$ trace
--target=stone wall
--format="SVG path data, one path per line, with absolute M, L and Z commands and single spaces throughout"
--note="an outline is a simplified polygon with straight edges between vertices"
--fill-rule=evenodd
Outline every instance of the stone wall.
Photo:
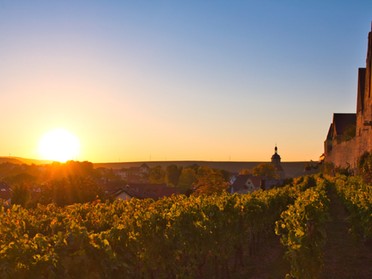
M 361 137 L 356 137 L 359 139 L 358 144 L 358 157 L 360 157 L 363 153 L 367 151 L 370 152 L 372 151 L 371 139 L 372 137 L 371 129 L 368 127 L 364 128 L 364 132 Z
M 330 151 L 327 155 L 325 159 L 326 162 L 331 162 L 336 166 L 342 167 L 345 168 L 349 166 L 353 169 L 357 168 L 357 163 L 359 155 L 359 146 L 357 142 L 359 140 L 356 138 L 353 139 L 345 142 L 338 143 L 334 142 L 332 147 L 332 151 Z

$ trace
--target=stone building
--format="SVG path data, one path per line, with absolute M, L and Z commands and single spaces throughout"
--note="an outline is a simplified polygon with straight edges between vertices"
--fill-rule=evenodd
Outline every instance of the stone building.
M 334 113 L 333 117 L 333 121 L 329 129 L 324 145 L 324 154 L 325 162 L 331 162 L 336 166 L 345 167 L 356 168 L 358 160 L 363 153 L 372 151 L 372 64 L 372 25 L 370 33 L 369 31 L 368 40 L 366 67 L 364 68 L 359 68 L 358 73 L 357 104 L 356 113 Z

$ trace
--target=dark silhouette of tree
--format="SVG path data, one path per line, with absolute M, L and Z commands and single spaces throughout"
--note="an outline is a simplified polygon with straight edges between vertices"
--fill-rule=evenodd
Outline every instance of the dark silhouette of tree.
M 270 163 L 262 163 L 258 165 L 252 170 L 253 175 L 258 176 L 262 176 L 271 179 L 278 179 L 279 177 L 279 175 L 276 170 L 274 166 Z
M 204 167 L 200 167 L 197 174 L 197 178 L 193 185 L 195 192 L 193 192 L 197 195 L 205 194 L 209 195 L 215 193 L 219 194 L 227 190 L 228 184 L 223 175 L 220 171 L 212 169 L 208 167 L 202 166 Z
M 156 166 L 150 169 L 149 177 L 149 181 L 150 183 L 159 184 L 163 184 L 165 181 L 165 172 L 162 168 L 161 166 Z
M 25 183 L 20 183 L 18 184 L 14 184 L 12 187 L 12 192 L 11 201 L 13 204 L 17 204 L 22 206 L 25 207 L 27 206 L 30 200 L 31 195 L 30 194 L 30 190 Z
M 197 179 L 196 172 L 193 168 L 183 168 L 180 175 L 178 183 L 178 187 L 185 190 L 190 189 L 191 189 L 193 184 L 196 180 Z
M 33 176 L 27 173 L 20 173 L 15 175 L 9 176 L 4 179 L 5 182 L 9 184 L 12 192 L 11 197 L 11 202 L 14 204 L 22 205 L 23 207 L 27 207 L 27 206 L 31 200 L 31 189 L 34 184 L 36 180 L 37 179 Z
M 248 175 L 252 174 L 252 170 L 251 169 L 243 168 L 245 169 L 240 169 L 239 174 L 240 175 Z
M 180 175 L 182 171 L 182 167 L 178 167 L 178 166 L 173 164 L 166 167 L 166 182 L 168 186 L 177 186 L 179 182 Z
M 14 175 L 5 177 L 4 180 L 5 181 L 10 185 L 23 184 L 31 184 L 35 182 L 36 180 L 37 179 L 33 176 L 27 173 L 21 173 Z
M 61 206 L 67 205 L 75 203 L 81 203 L 93 201 L 99 198 L 103 197 L 103 190 L 94 180 L 89 177 L 77 176 L 70 176 L 65 178 L 54 180 L 49 182 L 45 187 L 42 198 L 43 203 L 49 203 L 53 202 Z

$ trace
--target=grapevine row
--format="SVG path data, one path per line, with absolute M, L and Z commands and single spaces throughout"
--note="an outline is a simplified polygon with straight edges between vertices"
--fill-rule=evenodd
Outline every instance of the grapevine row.
M 33 209 L 26 209 L 16 205 L 10 206 L 4 204 L 0 206 L 0 278 L 210 278 L 228 278 L 241 273 L 260 247 L 278 234 L 287 250 L 286 254 L 291 264 L 289 277 L 302 278 L 316 278 L 319 274 L 322 264 L 323 246 L 326 240 L 324 227 L 328 214 L 328 200 L 325 189 L 331 184 L 328 180 L 318 177 L 309 176 L 298 179 L 292 185 L 267 191 L 260 191 L 245 195 L 229 194 L 206 196 L 175 196 L 156 201 L 132 199 L 128 201 L 98 202 L 59 207 L 53 204 L 40 205 Z M 335 181 L 337 188 L 344 198 L 345 203 L 349 203 L 350 211 L 354 210 L 357 222 L 364 228 L 370 228 L 371 195 L 370 186 L 343 179 Z M 371 231 L 362 229 L 366 235 Z
M 352 229 L 356 234 L 361 236 L 365 240 L 372 240 L 372 186 L 365 183 L 359 178 L 353 177 L 338 176 L 335 180 L 336 189 L 338 194 L 351 215 Z
M 319 178 L 316 183 L 312 183 L 316 187 L 302 187 L 305 191 L 299 195 L 293 205 L 290 205 L 286 211 L 282 212 L 280 220 L 276 222 L 276 234 L 281 235 L 281 242 L 287 249 L 286 256 L 290 263 L 291 267 L 290 274 L 286 274 L 288 278 L 318 278 L 323 262 L 322 258 L 324 245 L 326 241 L 325 224 L 328 218 L 328 213 L 329 201 L 326 193 L 326 189 L 329 182 Z
M 175 278 L 203 278 L 207 277 L 224 278 L 241 268 L 247 258 L 254 253 L 258 246 L 263 244 L 268 237 L 272 237 L 276 220 L 289 203 L 293 202 L 294 191 L 288 188 L 261 191 L 247 195 L 222 195 L 191 197 L 175 196 L 157 201 L 133 199 L 125 202 L 76 204 L 65 207 L 58 207 L 52 204 L 27 210 L 19 206 L 0 206 L 0 278 Z

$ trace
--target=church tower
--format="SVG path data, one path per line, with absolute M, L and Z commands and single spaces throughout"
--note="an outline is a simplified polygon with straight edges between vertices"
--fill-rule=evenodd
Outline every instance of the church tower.
M 272 165 L 274 166 L 276 170 L 279 175 L 280 179 L 283 179 L 285 176 L 284 171 L 281 164 L 281 158 L 279 154 L 278 153 L 278 149 L 276 145 L 275 147 L 275 153 L 272 155 L 271 160 Z
M 281 161 L 281 157 L 280 156 L 277 152 L 278 150 L 277 146 L 275 146 L 275 152 L 272 156 L 271 159 L 272 164 L 276 166 L 279 165 L 280 165 Z

